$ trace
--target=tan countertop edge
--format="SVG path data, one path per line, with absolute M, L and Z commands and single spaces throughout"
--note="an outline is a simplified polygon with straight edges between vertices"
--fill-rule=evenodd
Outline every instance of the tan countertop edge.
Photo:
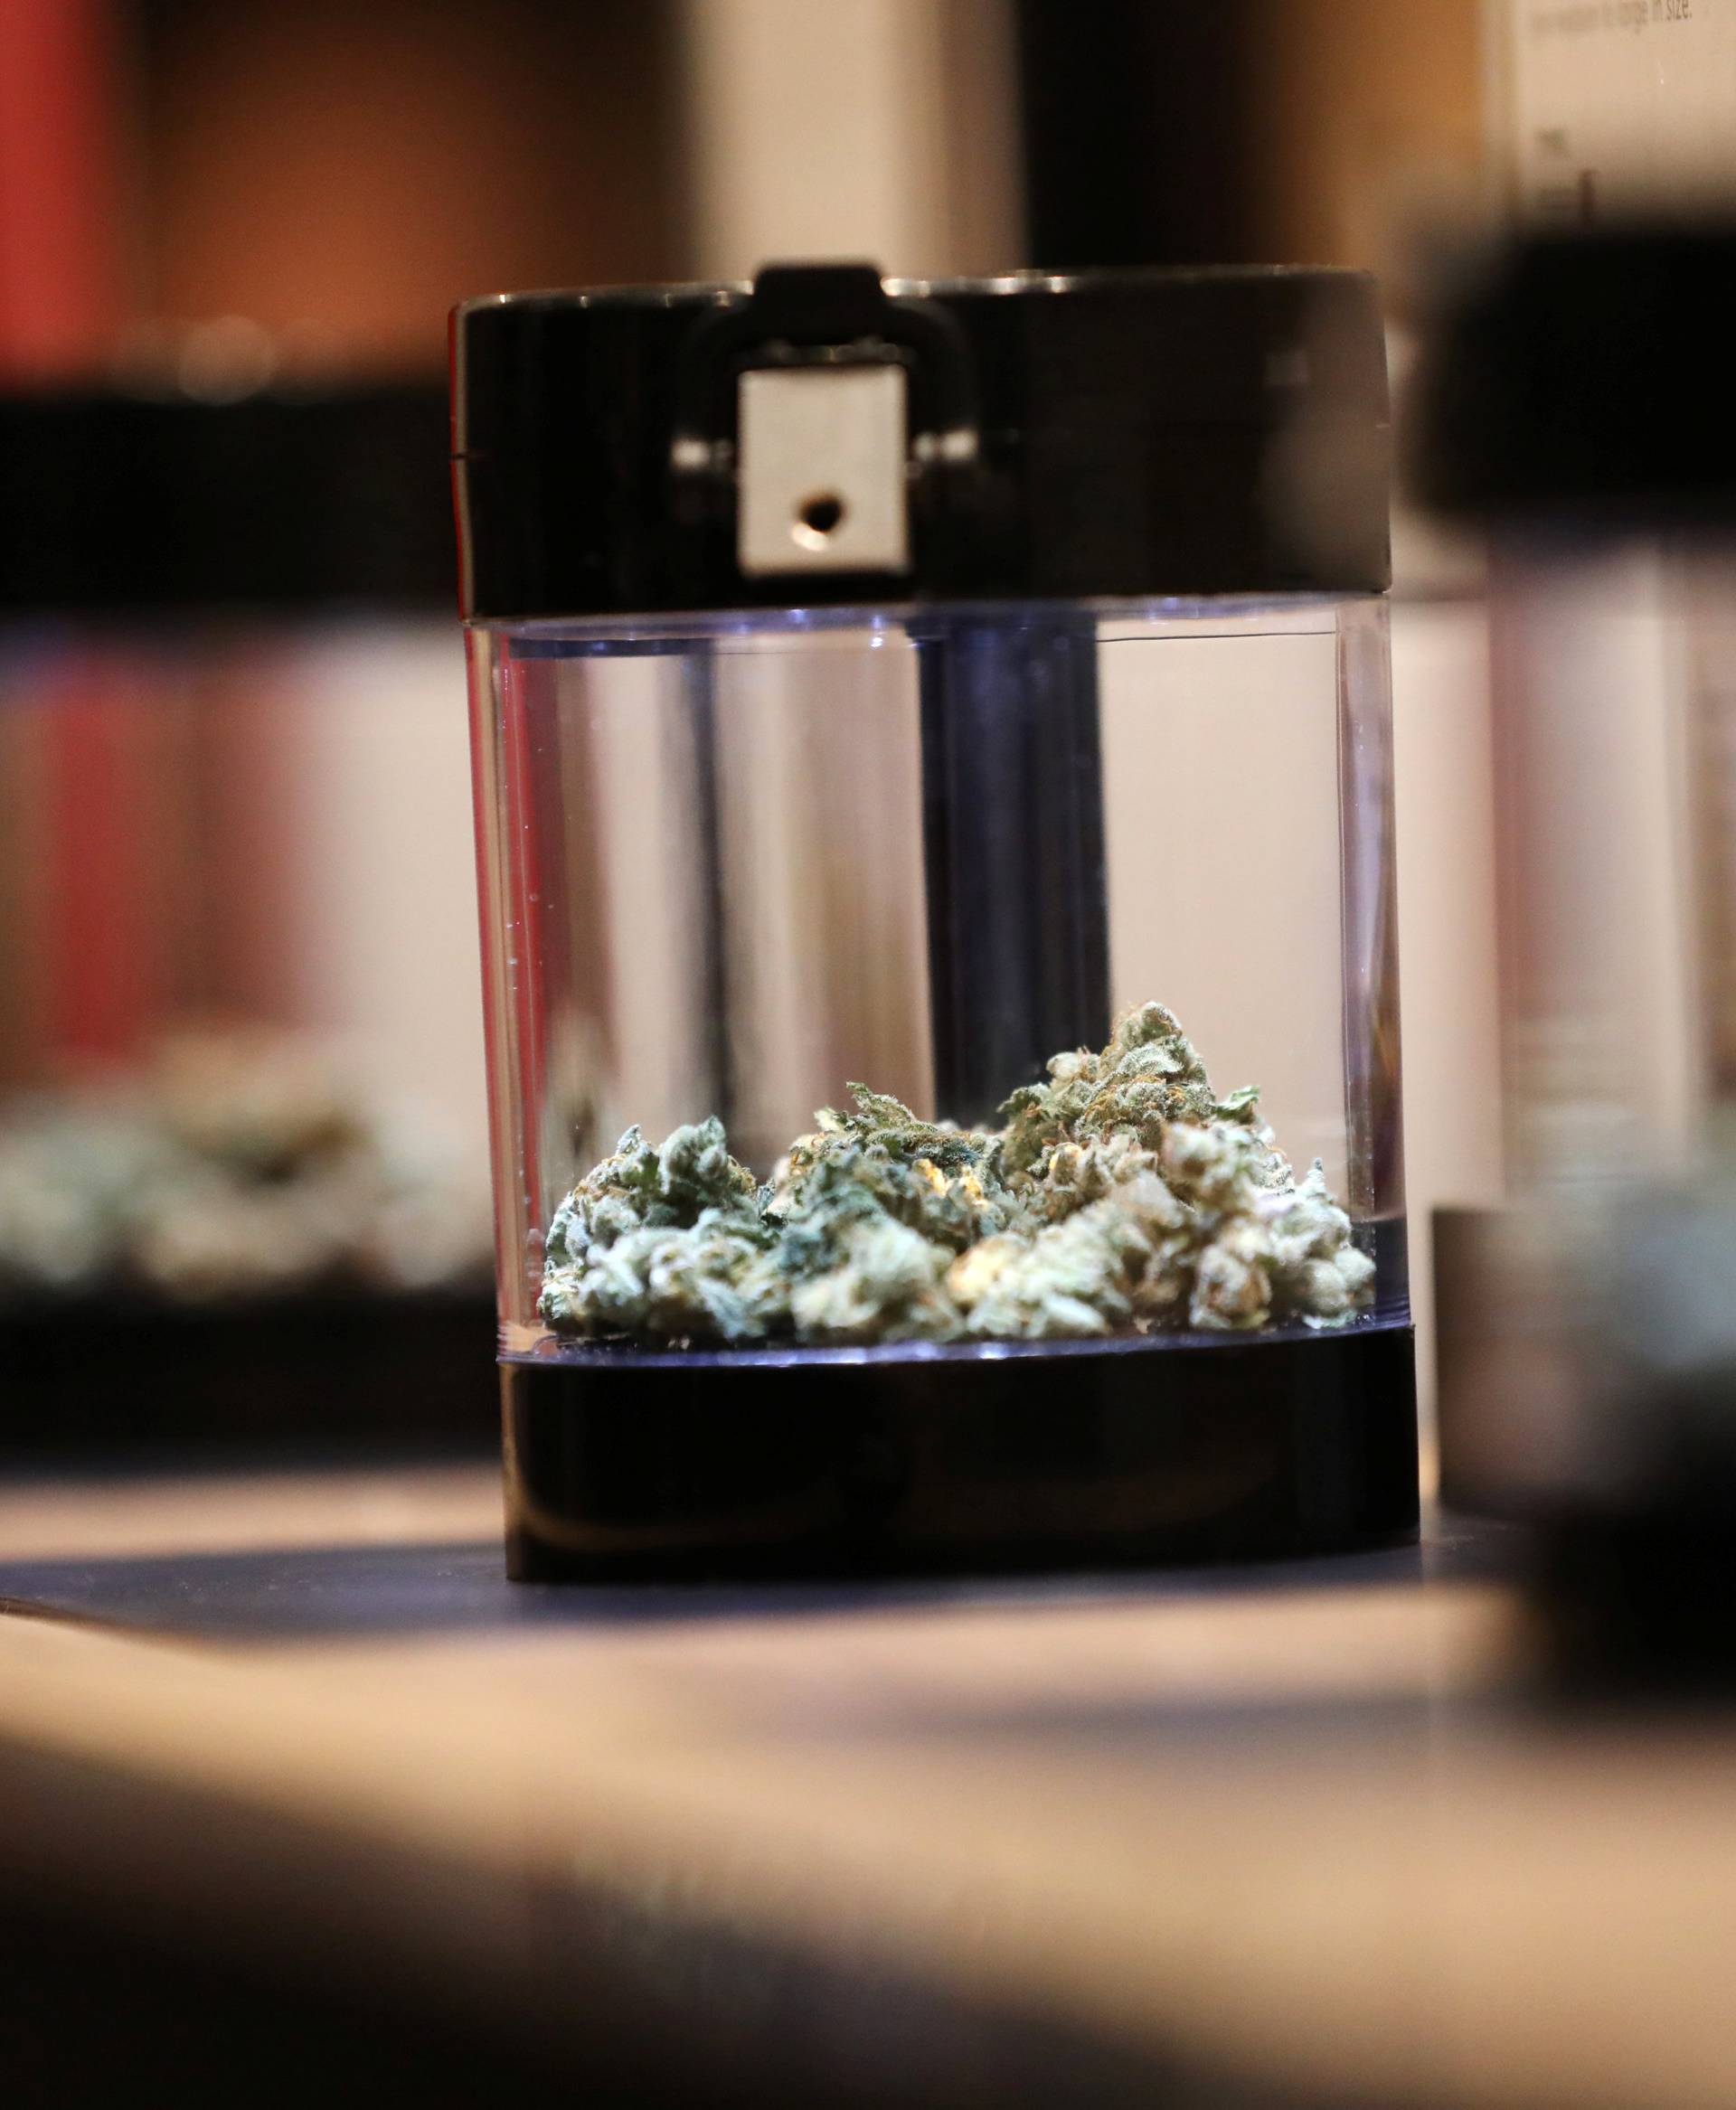
M 853 1646 L 846 1623 L 788 1638 L 758 1625 L 589 1639 L 567 1634 L 250 1653 L 142 1643 L 61 1624 L 0 1621 L 0 1738 L 305 1821 L 334 1842 L 370 1838 L 502 1876 L 566 1877 L 838 1955 L 888 1958 L 940 1982 L 1212 2063 L 1389 2096 L 1523 2104 L 1719 2104 L 1736 2101 L 1736 1763 L 1721 1740 L 1618 1732 L 1554 1734 L 1448 1719 L 1425 1741 L 1253 1730 L 1099 1747 L 1021 1734 L 985 1701 L 960 1733 L 939 1738 L 787 1716 L 789 1700 L 812 1691 L 799 1653 Z M 1498 1631 L 1508 1609 L 1496 1590 L 1439 1585 L 1410 1593 L 1419 1675 Z M 1235 1601 L 1142 1608 L 1150 1634 L 1184 1629 L 1195 1657 L 1260 1614 Z M 924 1639 L 939 1679 L 949 1631 L 967 1664 L 1007 1615 L 935 1623 Z M 1051 1649 L 1090 1639 L 1109 1613 L 1139 1627 L 1141 1606 L 1057 1607 Z M 1339 1593 L 1335 1618 L 1352 1656 L 1361 1623 L 1406 1618 L 1376 1593 Z M 1267 1607 L 1280 1634 L 1302 1608 L 1280 1597 Z
M 44 1477 L 0 1482 L 0 1562 L 67 1559 L 90 1560 L 291 1549 L 499 1540 L 504 1524 L 499 1464 L 342 1465 L 263 1473 L 251 1469 L 99 1480 Z

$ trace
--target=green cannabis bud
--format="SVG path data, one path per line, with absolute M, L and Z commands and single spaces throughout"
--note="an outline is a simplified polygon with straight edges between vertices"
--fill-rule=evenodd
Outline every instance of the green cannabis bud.
M 1255 1087 L 1220 1098 L 1175 1016 L 1155 1002 L 1126 1013 L 1102 1051 L 1068 1050 L 1049 1060 L 1046 1080 L 1016 1089 L 989 1131 L 925 1121 L 895 1097 L 852 1084 L 854 1112 L 822 1109 L 762 1187 L 731 1157 L 717 1118 L 677 1129 L 656 1149 L 635 1128 L 563 1201 L 548 1231 L 540 1314 L 555 1332 L 590 1338 L 744 1343 L 784 1340 L 819 1343 L 1069 1338 L 1177 1327 L 1243 1332 L 1284 1320 L 1339 1326 L 1369 1306 L 1375 1271 L 1316 1162 L 1300 1182 L 1260 1116 Z

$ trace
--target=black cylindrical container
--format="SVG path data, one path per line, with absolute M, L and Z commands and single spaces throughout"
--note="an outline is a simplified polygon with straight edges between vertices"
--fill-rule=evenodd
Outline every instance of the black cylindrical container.
M 1403 1245 L 1386 643 L 1386 402 L 1380 322 L 1371 283 L 1353 273 L 1225 269 L 906 285 L 842 265 L 769 268 L 751 285 L 494 298 L 455 316 L 454 452 L 472 689 L 495 1151 L 512 1568 L 519 1576 L 1052 1565 L 1310 1550 L 1403 1538 L 1416 1526 L 1414 1396 Z

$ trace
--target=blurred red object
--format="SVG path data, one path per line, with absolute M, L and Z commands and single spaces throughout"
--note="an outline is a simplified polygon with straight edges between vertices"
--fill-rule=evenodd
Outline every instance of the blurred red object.
M 126 306 L 120 96 L 116 75 L 115 24 L 108 0 L 6 0 L 0 7 L 0 384 L 39 386 L 87 376 L 107 365 Z M 44 847 L 52 868 L 48 928 L 39 933 L 52 1023 L 59 1038 L 83 1053 L 113 1054 L 137 1033 L 143 998 L 128 908 L 140 890 L 127 881 L 141 844 L 141 821 L 131 810 L 114 745 L 117 723 L 96 683 L 57 718 L 47 757 L 53 794 Z
M 47 381 L 87 372 L 105 363 L 125 313 L 125 240 L 121 192 L 121 102 L 116 73 L 115 24 L 108 0 L 5 0 L 0 10 L 0 381 Z
M 50 871 L 48 892 L 52 1043 L 61 1057 L 123 1059 L 132 1054 L 152 1021 L 153 901 L 148 871 L 151 814 L 138 792 L 151 787 L 142 763 L 139 683 L 122 659 L 108 665 L 101 655 L 69 671 L 50 721 Z

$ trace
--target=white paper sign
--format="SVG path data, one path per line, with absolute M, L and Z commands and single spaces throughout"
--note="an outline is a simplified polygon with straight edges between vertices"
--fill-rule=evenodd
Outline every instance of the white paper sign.
M 1497 0 L 1496 54 L 1505 80 L 1505 160 L 1514 177 L 1519 217 L 1528 221 L 1593 223 L 1665 201 L 1717 196 L 1736 203 L 1736 0 Z

